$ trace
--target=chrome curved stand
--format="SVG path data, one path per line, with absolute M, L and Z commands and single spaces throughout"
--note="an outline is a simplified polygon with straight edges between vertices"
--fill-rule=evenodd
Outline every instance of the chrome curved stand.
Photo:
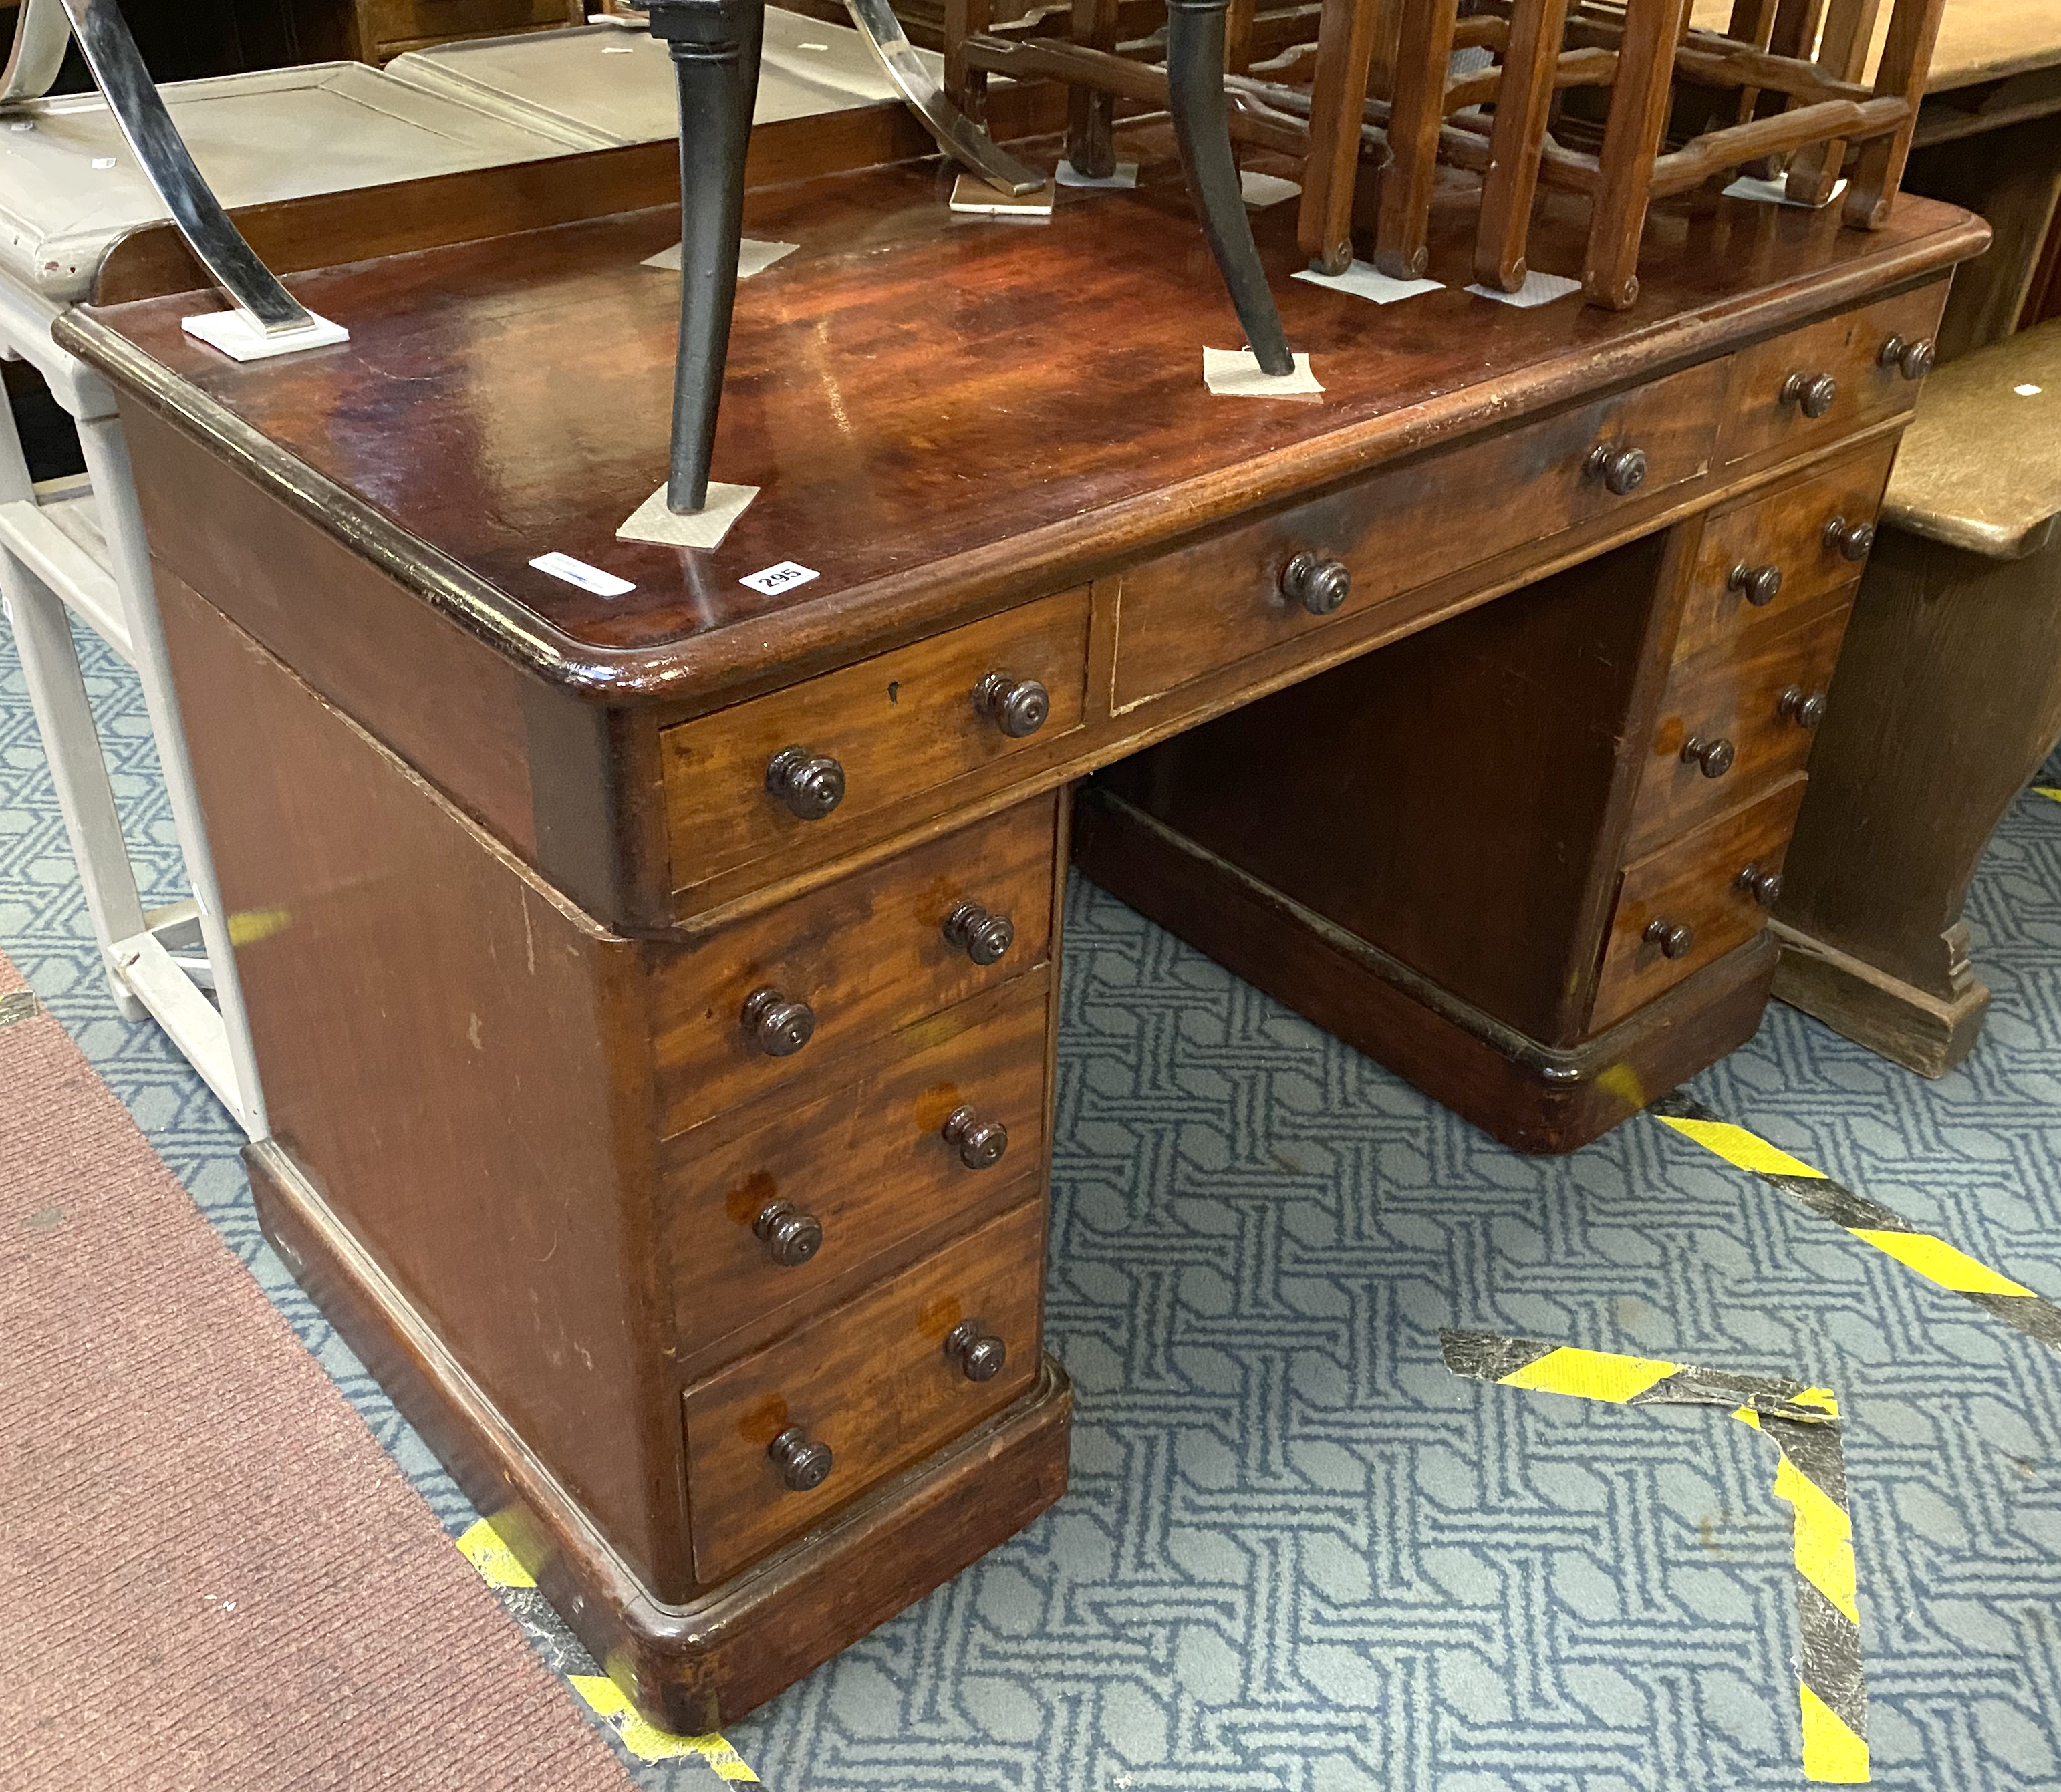
M 314 327 L 315 321 L 254 254 L 209 188 L 169 114 L 114 0 L 22 0 L 11 55 L 0 81 L 0 105 L 42 95 L 54 78 L 63 56 L 66 22 L 112 114 L 140 166 L 195 255 L 235 304 L 256 320 L 268 338 Z
M 926 69 L 906 36 L 887 0 L 844 0 L 847 13 L 887 77 L 946 154 L 969 168 L 1004 194 L 1015 196 L 1037 191 L 1047 185 L 1047 177 L 1010 157 L 994 143 L 986 131 L 953 106 Z

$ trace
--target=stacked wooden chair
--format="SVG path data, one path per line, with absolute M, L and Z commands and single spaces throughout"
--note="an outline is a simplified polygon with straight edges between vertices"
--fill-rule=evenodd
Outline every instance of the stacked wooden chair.
M 1479 174 L 1482 190 L 1473 267 L 1482 283 L 1515 291 L 1527 276 L 1526 238 L 1539 186 L 1587 194 L 1593 206 L 1581 281 L 1590 302 L 1620 310 L 1636 300 L 1639 243 L 1651 203 L 1745 171 L 1785 173 L 1792 199 L 1823 204 L 1846 170 L 1845 222 L 1862 229 L 1881 225 L 1901 179 L 1944 0 L 1895 0 L 1875 81 L 1860 79 L 1883 0 L 1736 0 L 1727 34 L 1690 29 L 1690 0 L 1322 0 L 1314 34 L 1237 0 L 1226 33 L 1227 129 L 1233 141 L 1298 158 L 1303 170 L 1299 246 L 1319 271 L 1339 273 L 1351 262 L 1356 188 L 1376 181 L 1374 260 L 1384 274 L 1411 278 L 1424 270 L 1439 164 Z M 988 0 L 948 0 L 945 37 L 948 89 L 976 117 L 989 72 L 1068 83 L 1068 158 L 1085 174 L 1108 172 L 1114 106 L 1120 98 L 1157 110 L 1169 105 L 1169 82 L 1144 0 L 1070 0 L 990 29 Z M 1667 133 L 1693 89 L 1709 122 L 1671 147 Z M 1567 113 L 1563 100 L 1581 87 L 1600 90 L 1601 128 Z M 1487 51 L 1491 66 L 1455 74 L 1455 50 Z

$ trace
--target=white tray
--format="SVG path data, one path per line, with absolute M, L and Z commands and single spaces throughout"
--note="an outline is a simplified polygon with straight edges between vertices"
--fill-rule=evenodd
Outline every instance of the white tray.
M 352 62 L 168 83 L 160 90 L 173 118 L 216 195 L 230 209 L 567 154 L 566 141 L 505 115 L 458 102 Z M 34 100 L 0 114 L 0 270 L 55 303 L 85 298 L 101 258 L 119 236 L 166 215 L 98 94 L 75 94 Z
M 388 65 L 387 73 L 429 92 L 458 100 L 575 148 L 598 148 L 661 140 L 678 134 L 677 92 L 668 50 L 642 29 L 603 25 L 554 32 L 457 42 L 403 54 Z M 763 123 L 895 101 L 898 97 L 857 31 L 768 6 L 754 122 Z M 930 52 L 918 52 L 942 81 L 942 59 Z

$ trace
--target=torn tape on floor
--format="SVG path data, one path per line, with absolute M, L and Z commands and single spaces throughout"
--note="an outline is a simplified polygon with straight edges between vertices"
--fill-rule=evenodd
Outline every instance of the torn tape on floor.
M 2027 1287 L 1970 1257 L 1943 1238 L 1922 1231 L 1895 1212 L 1859 1194 L 1746 1129 L 1723 1120 L 1701 1104 L 1677 1092 L 1652 1103 L 1647 1112 L 1736 1167 L 1755 1174 L 1811 1212 L 2057 1351 L 2061 1351 L 2061 1309 Z
M 721 1734 L 681 1737 L 662 1730 L 638 1714 L 621 1688 L 606 1674 L 575 1671 L 573 1664 L 554 1659 L 550 1662 L 598 1719 L 607 1726 L 633 1757 L 647 1763 L 697 1757 L 722 1779 L 759 1784 L 758 1778 Z M 541 1642 L 529 1611 L 533 1603 L 541 1607 L 542 1596 L 534 1579 L 490 1520 L 478 1518 L 455 1541 L 458 1549 L 496 1591 L 534 1642 Z M 570 1645 L 582 1667 L 594 1666 L 575 1642 Z
M 1716 1406 L 1767 1436 L 1782 1453 L 1773 1491 L 1794 1510 L 1793 1554 L 1802 1643 L 1798 1673 L 1806 1779 L 1819 1783 L 1864 1783 L 1869 1777 L 1865 1686 L 1860 1655 L 1855 1570 L 1837 1400 L 1830 1390 L 1777 1378 L 1752 1376 L 1661 1360 L 1604 1353 L 1491 1333 L 1448 1329 L 1441 1330 L 1442 1357 L 1451 1374 L 1497 1385 L 1625 1406 L 1683 1404 Z

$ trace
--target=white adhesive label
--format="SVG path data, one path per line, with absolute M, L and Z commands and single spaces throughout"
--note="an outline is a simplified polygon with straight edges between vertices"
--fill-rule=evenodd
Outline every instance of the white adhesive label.
M 817 571 L 790 561 L 782 562 L 741 578 L 739 582 L 765 594 L 773 594 L 814 579 L 819 576 Z
M 92 158 L 91 166 L 96 170 L 105 170 L 114 168 L 118 164 L 117 158 L 111 157 L 104 157 Z
M 619 597 L 635 590 L 634 584 L 560 552 L 554 551 L 534 558 L 527 562 L 532 568 L 603 597 Z

